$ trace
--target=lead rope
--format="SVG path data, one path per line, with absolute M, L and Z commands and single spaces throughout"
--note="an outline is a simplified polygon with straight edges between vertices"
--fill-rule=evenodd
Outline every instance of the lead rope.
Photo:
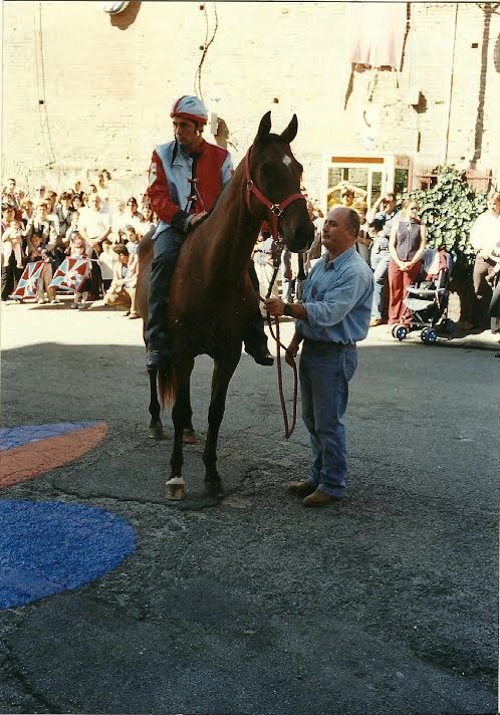
M 276 330 L 274 331 L 270 313 L 266 311 L 267 315 L 266 318 L 271 334 L 277 345 L 277 376 L 279 396 L 285 430 L 285 439 L 289 439 L 293 433 L 296 423 L 298 382 L 297 377 L 297 367 L 294 359 L 292 357 L 293 382 L 292 420 L 290 425 L 288 419 L 288 414 L 285 401 L 283 386 L 281 359 L 281 347 L 286 353 L 287 349 L 281 342 L 280 337 L 280 325 L 279 318 L 275 316 L 275 324 Z M 266 300 L 270 297 L 280 264 L 277 256 L 276 261 L 279 264 L 274 267 L 273 273 L 266 295 Z M 278 243 L 279 257 L 281 257 L 282 246 Z M 264 300 L 260 295 L 260 300 Z

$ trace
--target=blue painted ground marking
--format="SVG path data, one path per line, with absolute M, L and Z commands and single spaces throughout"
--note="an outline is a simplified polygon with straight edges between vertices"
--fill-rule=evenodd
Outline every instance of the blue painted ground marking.
M 118 516 L 99 508 L 56 502 L 40 502 L 0 500 L 0 610 L 20 606 L 50 595 L 77 588 L 101 577 L 121 563 L 135 549 L 135 532 L 128 522 Z

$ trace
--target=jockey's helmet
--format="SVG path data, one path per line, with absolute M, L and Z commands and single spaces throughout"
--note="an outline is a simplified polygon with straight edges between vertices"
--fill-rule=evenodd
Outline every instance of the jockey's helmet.
M 172 117 L 176 116 L 186 118 L 197 123 L 206 124 L 208 119 L 208 112 L 202 100 L 195 96 L 186 96 L 181 97 L 174 102 L 170 115 Z

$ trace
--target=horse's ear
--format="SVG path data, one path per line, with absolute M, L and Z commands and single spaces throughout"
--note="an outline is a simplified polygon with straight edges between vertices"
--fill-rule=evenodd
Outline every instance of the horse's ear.
M 281 134 L 281 139 L 289 144 L 293 141 L 296 136 L 298 128 L 298 122 L 296 114 L 294 114 L 288 126 Z
M 270 132 L 271 128 L 271 112 L 269 111 L 261 119 L 256 137 L 257 140 L 261 140 L 268 136 Z

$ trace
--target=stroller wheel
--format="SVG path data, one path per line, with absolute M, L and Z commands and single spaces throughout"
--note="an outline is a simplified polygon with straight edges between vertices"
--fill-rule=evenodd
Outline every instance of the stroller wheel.
M 408 333 L 407 327 L 405 325 L 401 324 L 396 324 L 392 330 L 392 336 L 400 341 L 404 340 L 406 337 Z
M 424 328 L 424 329 L 421 334 L 421 338 L 424 343 L 428 344 L 432 344 L 436 343 L 437 339 L 437 333 L 435 329 L 431 328 Z

